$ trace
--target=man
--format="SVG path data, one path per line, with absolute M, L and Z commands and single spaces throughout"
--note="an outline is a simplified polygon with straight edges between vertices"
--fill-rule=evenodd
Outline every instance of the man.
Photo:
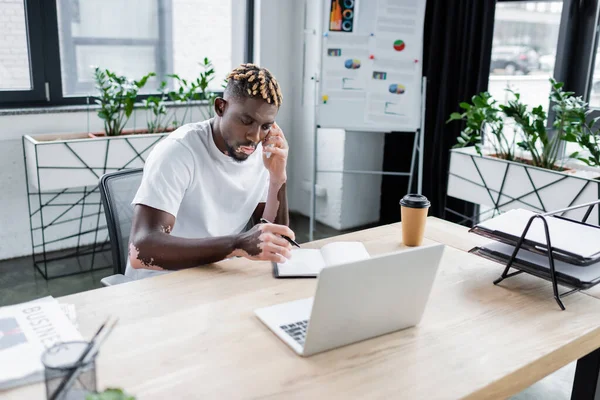
M 266 260 L 281 262 L 290 257 L 290 244 L 281 235 L 294 238 L 294 234 L 287 226 L 289 221 L 286 191 L 288 145 L 282 131 L 274 122 L 282 101 L 281 91 L 277 82 L 270 72 L 253 64 L 244 64 L 230 72 L 223 98 L 216 98 L 214 106 L 216 115 L 213 119 L 180 127 L 156 146 L 146 161 L 141 185 L 133 201 L 134 209 L 129 248 L 129 261 L 125 275 L 139 279 L 168 270 L 175 270 L 212 263 L 235 255 L 254 260 Z M 274 223 L 257 224 L 244 233 L 245 227 L 251 219 L 258 221 L 261 217 Z

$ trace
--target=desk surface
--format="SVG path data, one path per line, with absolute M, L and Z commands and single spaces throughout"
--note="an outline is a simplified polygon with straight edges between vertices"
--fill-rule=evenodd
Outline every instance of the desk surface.
M 272 278 L 269 264 L 240 259 L 60 298 L 60 302 L 75 303 L 82 334 L 88 338 L 107 315 L 119 316 L 120 322 L 100 354 L 98 365 L 99 387 L 113 386 L 122 387 L 140 399 L 185 398 L 388 398 L 396 396 L 413 399 L 484 398 L 502 398 L 518 392 L 552 372 L 600 347 L 600 300 L 578 292 L 565 299 L 566 311 L 560 311 L 552 297 L 551 284 L 528 276 L 515 277 L 498 286 L 491 284 L 502 270 L 501 266 L 460 250 L 461 238 L 453 225 L 430 217 L 426 234 L 428 238 L 448 244 L 423 320 L 419 326 L 307 358 L 298 357 L 254 316 L 253 310 L 260 307 L 311 296 L 317 280 L 277 280 Z M 312 243 L 313 248 L 332 240 L 362 240 L 372 255 L 400 249 L 401 227 L 395 224 Z M 2 393 L 4 399 L 43 398 L 43 386 L 39 384 Z

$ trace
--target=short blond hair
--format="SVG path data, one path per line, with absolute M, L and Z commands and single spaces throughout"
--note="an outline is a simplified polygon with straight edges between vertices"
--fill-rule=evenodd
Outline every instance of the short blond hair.
M 240 65 L 227 75 L 227 86 L 226 91 L 230 91 L 233 96 L 241 96 L 254 98 L 257 97 L 261 98 L 270 104 L 280 107 L 283 99 L 280 87 L 277 81 L 268 69 L 260 67 L 254 64 L 248 63 Z

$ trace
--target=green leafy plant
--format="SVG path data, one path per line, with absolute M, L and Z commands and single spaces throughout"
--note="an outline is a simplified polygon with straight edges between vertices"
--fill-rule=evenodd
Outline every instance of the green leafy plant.
M 203 119 L 208 119 L 214 117 L 214 101 L 217 95 L 212 91 L 207 88 L 214 78 L 215 71 L 211 61 L 207 58 L 203 58 L 205 59 L 199 64 L 202 69 L 198 77 L 194 80 L 189 81 L 176 74 L 168 75 L 175 80 L 175 86 L 178 88 L 168 93 L 170 100 L 177 104 L 185 105 L 185 110 L 181 119 L 177 118 L 176 110 L 174 110 L 171 119 L 174 126 L 182 125 L 186 122 L 192 101 L 207 101 L 208 107 L 205 103 L 199 104 L 198 109 Z
M 86 400 L 136 400 L 135 397 L 127 394 L 121 389 L 114 388 L 110 388 L 98 393 L 90 394 L 86 396 Z
M 158 89 L 159 96 L 150 96 L 142 102 L 144 107 L 146 110 L 146 119 L 148 131 L 150 133 L 164 132 L 166 130 L 168 123 L 167 114 L 167 110 L 165 102 L 168 98 L 166 93 L 167 87 L 167 82 L 162 81 Z
M 575 141 L 581 136 L 582 131 L 586 125 L 586 114 L 587 104 L 579 97 L 574 97 L 574 92 L 565 92 L 563 88 L 564 84 L 551 79 L 551 90 L 549 98 L 555 117 L 551 131 L 547 127 L 547 116 L 541 105 L 534 108 L 530 111 L 520 100 L 520 95 L 513 92 L 515 98 L 508 102 L 507 106 L 500 106 L 505 115 L 513 119 L 521 131 L 523 140 L 517 143 L 519 147 L 529 152 L 532 158 L 532 165 L 549 169 L 558 169 L 562 168 L 557 164 L 560 154 L 562 140 Z
M 96 67 L 94 71 L 94 80 L 100 95 L 95 98 L 95 102 L 101 107 L 97 114 L 104 122 L 104 129 L 107 136 L 117 136 L 121 134 L 124 127 L 132 114 L 139 90 L 143 88 L 149 78 L 156 75 L 154 73 L 150 73 L 143 77 L 138 81 L 131 81 L 127 77 L 119 75 L 107 69 L 103 69 Z
M 516 143 L 520 148 L 527 151 L 531 154 L 532 161 L 532 165 L 544 168 L 553 168 L 557 158 L 561 138 L 557 135 L 550 137 L 546 128 L 547 114 L 540 105 L 530 110 L 521 100 L 519 94 L 509 90 L 514 95 L 513 99 L 508 101 L 507 105 L 500 106 L 505 115 L 513 119 L 516 125 L 520 130 L 522 140 Z
M 195 84 L 197 90 L 196 94 L 197 96 L 196 100 L 204 100 L 208 102 L 208 107 L 202 106 L 201 105 L 200 110 L 205 119 L 214 117 L 214 102 L 217 96 L 214 92 L 207 88 L 214 79 L 215 71 L 211 61 L 205 57 L 201 63 L 199 63 L 202 70 L 198 78 L 196 79 Z
M 471 98 L 472 104 L 464 102 L 460 103 L 460 108 L 466 111 L 462 113 L 455 112 L 451 114 L 448 122 L 460 120 L 466 123 L 464 128 L 457 139 L 457 144 L 453 147 L 457 148 L 469 146 L 475 146 L 477 153 L 482 156 L 481 146 L 482 139 L 488 131 L 491 135 L 491 139 L 490 143 L 494 150 L 495 155 L 500 158 L 510 160 L 514 160 L 514 141 L 510 142 L 507 140 L 503 132 L 504 128 L 504 122 L 501 111 L 496 102 L 489 93 L 484 92 Z
M 566 141 L 577 143 L 583 149 L 588 151 L 584 158 L 578 151 L 571 154 L 570 157 L 578 159 L 590 166 L 600 166 L 600 130 L 596 127 L 600 117 L 592 119 L 589 118 L 590 111 L 587 103 L 580 97 L 575 97 L 573 92 L 564 92 L 562 89 L 564 84 L 551 81 L 554 89 L 551 96 L 556 117 L 554 127 L 560 131 L 564 132 L 563 136 Z
M 573 92 L 563 91 L 564 84 L 550 78 L 551 88 L 549 98 L 555 117 L 551 127 L 547 127 L 547 115 L 542 106 L 530 108 L 522 102 L 520 94 L 510 90 L 514 97 L 504 105 L 499 105 L 486 91 L 472 98 L 472 104 L 460 103 L 463 113 L 453 112 L 448 121 L 465 121 L 466 125 L 457 139 L 456 147 L 474 146 L 479 155 L 482 155 L 481 144 L 484 137 L 489 134 L 489 142 L 497 157 L 509 160 L 523 161 L 514 157 L 515 138 L 520 137 L 516 145 L 530 154 L 532 165 L 548 169 L 560 169 L 559 161 L 562 141 L 574 142 L 587 152 L 583 157 L 578 151 L 569 156 L 592 166 L 600 166 L 600 129 L 596 128 L 600 118 L 590 119 L 588 104 L 580 97 L 576 97 Z M 511 119 L 515 134 L 512 141 L 508 141 L 504 131 L 509 125 Z
M 185 124 L 190 107 L 191 102 L 194 98 L 194 94 L 196 89 L 194 84 L 176 74 L 169 75 L 169 77 L 175 80 L 177 89 L 170 92 L 168 94 L 169 99 L 175 104 L 184 106 L 184 115 L 179 119 L 177 115 L 177 107 L 174 108 L 170 117 L 171 124 L 175 127 Z
M 580 152 L 575 152 L 570 155 L 570 157 L 575 158 L 590 166 L 600 167 L 600 131 L 593 128 L 600 119 L 600 117 L 593 119 L 591 123 L 586 123 L 586 125 L 582 131 L 578 133 L 574 139 L 569 141 L 576 142 L 582 149 L 587 150 L 588 154 L 584 157 Z

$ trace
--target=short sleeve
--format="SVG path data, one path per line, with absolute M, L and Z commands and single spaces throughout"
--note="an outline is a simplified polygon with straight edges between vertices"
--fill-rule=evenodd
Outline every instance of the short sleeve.
M 190 150 L 176 140 L 171 140 L 167 138 L 158 144 L 152 151 L 145 163 L 142 182 L 131 204 L 141 204 L 164 211 L 176 217 L 185 194 L 192 181 L 194 172 L 194 160 Z

